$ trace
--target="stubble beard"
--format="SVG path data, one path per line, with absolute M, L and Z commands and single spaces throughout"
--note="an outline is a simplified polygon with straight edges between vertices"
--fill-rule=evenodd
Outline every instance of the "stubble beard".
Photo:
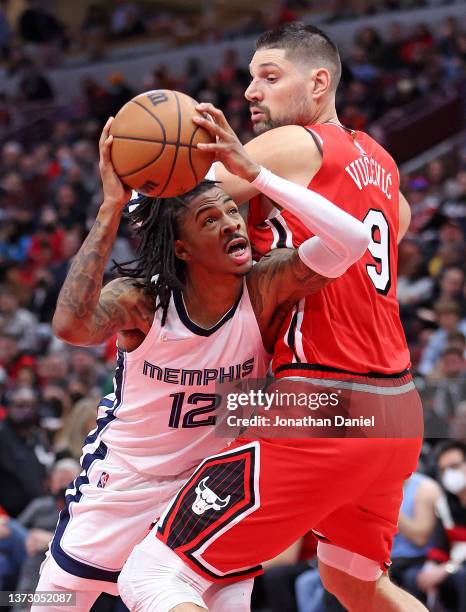
M 263 120 L 253 124 L 253 132 L 258 135 L 275 128 L 290 125 L 299 125 L 303 126 L 311 123 L 311 119 L 312 115 L 307 98 L 303 95 L 300 99 L 295 102 L 292 109 L 291 109 L 280 117 L 272 118 L 270 111 L 266 106 L 259 106 L 259 108 L 266 118 Z

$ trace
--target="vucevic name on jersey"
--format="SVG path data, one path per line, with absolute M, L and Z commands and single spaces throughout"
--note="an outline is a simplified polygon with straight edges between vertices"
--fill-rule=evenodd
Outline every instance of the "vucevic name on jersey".
M 186 369 L 163 367 L 151 363 L 145 360 L 143 366 L 143 374 L 153 379 L 171 384 L 187 386 L 204 386 L 214 381 L 221 383 L 230 382 L 244 378 L 250 375 L 254 368 L 255 357 L 251 357 L 242 363 L 216 368 L 204 368 L 203 370 L 193 369 Z
M 396 374 L 404 372 L 411 362 L 399 315 L 399 306 L 396 298 L 397 242 L 399 230 L 399 176 L 395 162 L 381 146 L 365 133 L 344 128 L 336 123 L 325 123 L 306 127 L 322 155 L 322 164 L 308 186 L 362 222 L 370 232 L 371 238 L 367 251 L 345 274 L 295 306 L 286 319 L 275 344 L 272 368 L 277 377 L 296 375 L 312 376 L 312 372 L 333 370 L 358 373 Z M 248 223 L 249 235 L 256 254 L 264 255 L 274 248 L 297 247 L 311 235 L 297 217 L 286 211 L 272 211 L 267 219 L 263 220 L 261 204 L 258 197 L 250 203 Z

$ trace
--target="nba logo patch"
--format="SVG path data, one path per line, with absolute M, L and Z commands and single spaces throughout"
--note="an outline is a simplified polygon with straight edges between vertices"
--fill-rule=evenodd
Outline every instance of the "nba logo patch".
M 106 485 L 109 479 L 109 474 L 105 472 L 102 472 L 99 478 L 97 485 L 98 488 L 105 488 Z

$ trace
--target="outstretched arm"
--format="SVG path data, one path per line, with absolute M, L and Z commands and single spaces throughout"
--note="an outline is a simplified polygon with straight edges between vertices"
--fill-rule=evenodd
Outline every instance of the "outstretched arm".
M 136 291 L 133 281 L 126 279 L 116 279 L 102 289 L 105 266 L 109 258 L 119 225 L 122 211 L 131 196 L 131 190 L 123 186 L 113 169 L 110 159 L 110 150 L 113 137 L 109 133 L 112 119 L 109 119 L 103 130 L 99 143 L 100 159 L 99 167 L 103 184 L 104 200 L 98 212 L 96 220 L 87 237 L 73 261 L 59 295 L 53 321 L 53 328 L 56 335 L 69 343 L 83 346 L 101 343 L 119 330 L 135 327 L 130 306 L 135 300 Z

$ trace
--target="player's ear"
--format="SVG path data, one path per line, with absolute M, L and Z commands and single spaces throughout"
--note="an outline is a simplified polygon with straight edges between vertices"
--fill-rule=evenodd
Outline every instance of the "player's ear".
M 175 256 L 179 259 L 185 261 L 189 261 L 191 257 L 188 245 L 182 240 L 177 239 L 179 240 L 175 240 L 174 245 Z
M 311 80 L 314 84 L 312 92 L 312 97 L 316 100 L 320 99 L 322 96 L 328 92 L 331 86 L 331 78 L 330 73 L 328 69 L 323 67 L 318 68 L 313 70 L 311 74 Z

